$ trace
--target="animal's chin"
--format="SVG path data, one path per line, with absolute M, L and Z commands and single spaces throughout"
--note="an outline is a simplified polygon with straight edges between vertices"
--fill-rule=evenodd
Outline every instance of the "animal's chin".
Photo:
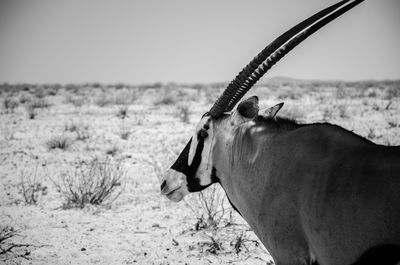
M 168 199 L 174 202 L 178 202 L 182 200 L 184 196 L 185 195 L 181 192 L 181 188 L 178 188 L 165 195 Z

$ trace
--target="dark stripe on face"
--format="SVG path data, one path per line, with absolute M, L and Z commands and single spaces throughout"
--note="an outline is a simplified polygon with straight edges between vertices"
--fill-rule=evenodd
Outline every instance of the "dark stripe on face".
M 195 192 L 200 191 L 206 188 L 212 184 L 212 183 L 205 186 L 200 185 L 200 179 L 196 178 L 195 175 L 201 163 L 202 157 L 202 152 L 204 148 L 204 139 L 199 139 L 198 144 L 196 148 L 195 154 L 191 165 L 188 165 L 188 156 L 192 139 L 191 139 L 179 156 L 177 160 L 171 167 L 171 169 L 175 170 L 182 173 L 186 175 L 188 191 L 191 192 Z

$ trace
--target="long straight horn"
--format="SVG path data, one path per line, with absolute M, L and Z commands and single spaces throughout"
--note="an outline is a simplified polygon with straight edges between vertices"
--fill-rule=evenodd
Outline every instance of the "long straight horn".
M 339 16 L 365 0 L 356 0 L 343 7 L 343 6 L 351 0 L 344 0 L 321 11 L 298 24 L 287 31 L 276 39 L 262 50 L 231 82 L 220 97 L 219 97 L 210 110 L 210 115 L 214 118 L 220 117 L 223 112 L 232 110 L 235 105 L 252 86 L 278 61 L 283 57 L 291 50 L 312 34 Z M 337 8 L 342 7 L 341 10 Z

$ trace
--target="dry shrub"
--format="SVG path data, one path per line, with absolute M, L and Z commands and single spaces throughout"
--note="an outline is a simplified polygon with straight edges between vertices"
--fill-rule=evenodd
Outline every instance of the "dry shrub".
M 114 103 L 117 105 L 127 105 L 131 104 L 137 99 L 137 95 L 135 91 L 124 89 L 115 93 Z
M 27 105 L 31 108 L 36 109 L 42 109 L 50 107 L 50 103 L 46 100 L 42 98 L 38 98 L 33 100 Z
M 26 93 L 22 94 L 19 98 L 19 102 L 22 104 L 28 103 L 32 101 L 32 96 Z
M 35 87 L 34 90 L 33 95 L 34 93 L 35 97 L 41 99 L 45 97 L 46 95 L 44 87 L 40 86 L 39 87 Z
M 86 102 L 85 98 L 81 96 L 75 96 L 68 94 L 65 98 L 65 102 L 68 103 L 69 103 L 76 107 L 80 107 L 84 105 Z
M 108 95 L 104 92 L 100 94 L 94 99 L 94 104 L 100 107 L 104 107 L 111 104 L 112 103 L 112 99 L 111 99 L 110 95 Z
M 70 208 L 75 207 L 82 208 L 89 204 L 96 205 L 113 202 L 121 193 L 123 189 L 123 183 L 125 176 L 125 172 L 120 163 L 113 164 L 109 159 L 101 160 L 95 158 L 88 162 L 82 161 L 77 161 L 74 171 L 63 174 L 58 179 L 53 182 L 56 187 L 58 192 L 62 195 L 65 201 L 63 207 L 64 208 Z
M 231 211 L 226 205 L 226 197 L 222 188 L 218 185 L 212 185 L 207 189 L 198 193 L 193 194 L 192 196 L 185 201 L 186 206 L 192 211 L 197 220 L 195 226 L 195 230 L 199 230 L 210 227 L 217 229 L 220 225 L 222 221 L 226 218 Z
M 336 106 L 339 112 L 339 117 L 343 119 L 349 117 L 348 114 L 348 105 L 345 103 L 341 103 L 343 104 L 339 104 Z
M 126 140 L 127 140 L 132 133 L 132 131 L 127 128 L 124 122 L 123 121 L 119 127 L 118 135 L 119 135 L 121 139 Z
M 38 166 L 36 166 L 33 170 L 29 171 L 21 171 L 20 178 L 21 179 L 19 185 L 18 183 L 19 192 L 23 197 L 24 201 L 28 204 L 37 204 L 38 201 L 40 197 L 46 195 L 47 193 L 47 187 L 42 185 L 41 182 L 40 178 L 41 178 L 38 174 Z
M 215 235 L 211 235 L 210 237 L 209 235 L 210 241 L 204 242 L 201 244 L 203 248 L 204 247 L 205 247 L 205 251 L 211 253 L 209 254 L 217 255 L 221 250 L 222 252 L 223 248 L 221 240 Z
M 37 115 L 37 111 L 36 110 L 31 104 L 27 104 L 26 106 L 25 104 L 25 109 L 27 113 L 28 118 L 31 119 L 35 119 L 36 115 Z
M 116 156 L 119 151 L 120 153 L 120 148 L 115 144 L 108 146 L 106 150 L 105 151 L 106 154 L 112 156 Z
M 74 120 L 75 121 L 70 121 L 65 124 L 64 126 L 64 130 L 68 132 L 76 133 L 76 139 L 79 140 L 83 141 L 89 138 L 90 138 L 90 136 L 89 125 L 86 123 L 82 121 L 78 121 Z
M 184 123 L 190 123 L 190 109 L 188 105 L 179 105 L 178 104 L 176 113 L 180 120 Z
M 126 106 L 122 106 L 124 107 L 120 107 L 117 112 L 116 116 L 119 118 L 124 119 L 128 117 L 128 107 Z
M 11 97 L 6 97 L 3 101 L 3 108 L 6 112 L 7 113 L 14 113 L 15 109 L 17 108 L 19 104 L 17 100 Z
M 30 255 L 30 251 L 26 248 L 32 246 L 28 244 L 23 244 L 13 243 L 13 239 L 20 236 L 19 231 L 10 225 L 6 225 L 0 224 L 0 261 L 14 260 L 19 257 L 26 258 Z
M 171 91 L 167 91 L 166 89 L 162 89 L 157 95 L 153 102 L 153 103 L 155 106 L 162 105 L 172 105 L 176 103 L 177 99 L 177 95 L 174 94 L 176 93 L 171 93 Z
M 400 97 L 400 86 L 398 87 L 392 86 L 394 87 L 390 87 L 386 88 L 385 92 L 385 96 L 384 98 L 389 100 Z
M 72 143 L 71 139 L 68 136 L 64 135 L 57 135 L 59 136 L 54 136 L 46 142 L 46 145 L 49 150 L 58 149 L 65 150 L 69 148 Z

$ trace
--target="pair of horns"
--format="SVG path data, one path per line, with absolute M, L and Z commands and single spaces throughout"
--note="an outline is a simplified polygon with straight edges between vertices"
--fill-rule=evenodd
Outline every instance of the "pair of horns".
M 322 27 L 365 0 L 356 0 L 352 2 L 349 0 L 344 0 L 317 13 L 288 30 L 263 49 L 230 83 L 223 93 L 214 104 L 209 112 L 212 117 L 216 119 L 224 112 L 231 111 L 236 104 L 253 85 L 278 61 L 304 40 Z
M 212 118 L 217 119 L 225 112 L 232 110 L 236 104 L 253 85 L 277 62 L 290 51 L 308 37 L 321 28 L 336 18 L 365 0 L 344 0 L 319 12 L 293 27 L 280 36 L 262 50 L 236 77 L 228 86 L 223 93 L 217 100 L 212 107 L 209 112 Z M 188 175 L 193 171 L 188 164 L 188 157 L 191 141 L 189 141 L 171 168 Z

